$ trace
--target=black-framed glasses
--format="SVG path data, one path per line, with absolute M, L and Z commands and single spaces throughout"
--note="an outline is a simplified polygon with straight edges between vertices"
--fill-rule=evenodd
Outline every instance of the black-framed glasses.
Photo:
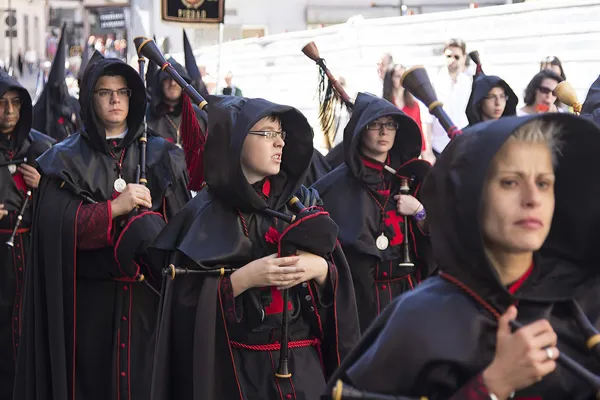
M 389 130 L 389 131 L 398 129 L 399 125 L 396 121 L 389 121 L 384 123 L 376 121 L 372 122 L 371 122 L 366 125 L 367 130 L 375 131 L 379 131 L 382 129 Z
M 250 131 L 247 133 L 251 134 L 265 137 L 267 139 L 271 140 L 275 140 L 278 138 L 282 138 L 280 139 L 285 140 L 286 136 L 286 132 L 284 131 Z
M 9 105 L 16 109 L 20 109 L 22 104 L 22 102 L 20 98 L 13 98 L 11 99 L 0 99 L 0 109 L 5 110 L 9 108 Z
M 541 93 L 545 94 L 549 94 L 553 93 L 553 90 L 547 87 L 541 86 L 537 88 Z
M 448 53 L 447 55 L 446 53 L 446 58 L 454 58 L 457 62 L 460 58 L 460 56 L 458 55 Z
M 104 99 L 111 99 L 114 92 L 115 93 L 116 93 L 118 97 L 122 99 L 131 97 L 132 93 L 132 90 L 128 88 L 121 88 L 116 90 L 106 89 L 102 89 L 96 90 L 93 92 L 97 94 L 99 98 Z

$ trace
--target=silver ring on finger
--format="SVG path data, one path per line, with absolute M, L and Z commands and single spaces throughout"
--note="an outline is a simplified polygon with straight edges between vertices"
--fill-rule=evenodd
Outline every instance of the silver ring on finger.
M 545 348 L 545 349 L 548 361 L 549 360 L 553 360 L 554 358 L 554 354 L 553 350 L 549 347 Z

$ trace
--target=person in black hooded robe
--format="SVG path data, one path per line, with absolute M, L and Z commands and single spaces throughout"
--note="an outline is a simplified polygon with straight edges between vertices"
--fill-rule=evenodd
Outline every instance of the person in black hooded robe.
M 149 106 L 149 111 L 147 115 L 147 125 L 167 140 L 177 144 L 181 144 L 181 140 L 180 127 L 182 118 L 182 102 L 185 95 L 182 89 L 171 77 L 167 72 L 159 69 L 154 77 L 155 82 L 152 86 L 151 102 Z M 193 109 L 200 124 L 200 128 L 202 132 L 206 132 L 206 113 L 197 106 L 192 104 Z M 191 80 L 185 68 L 172 58 L 167 61 L 172 65 L 181 76 L 190 84 Z
M 596 205 L 600 182 L 581 175 L 581 171 L 598 170 L 597 154 L 600 149 L 600 128 L 585 119 L 566 114 L 547 114 L 536 116 L 503 118 L 478 124 L 466 130 L 445 149 L 423 184 L 422 197 L 429 214 L 428 221 L 434 257 L 441 271 L 440 276 L 430 278 L 417 289 L 398 298 L 367 332 L 328 384 L 331 389 L 339 378 L 360 390 L 382 394 L 457 400 L 500 399 L 593 399 L 598 390 L 556 361 L 559 352 L 567 355 L 596 375 L 600 373 L 600 354 L 596 348 L 590 351 L 585 345 L 589 332 L 582 328 L 586 317 L 592 326 L 600 327 L 600 275 L 597 271 L 597 241 L 595 235 L 600 218 Z M 523 326 L 511 333 L 510 320 L 516 320 Z
M 145 249 L 172 216 L 191 198 L 186 188 L 187 178 L 183 152 L 176 145 L 148 132 L 145 172 L 147 187 L 135 183 L 140 159 L 139 139 L 143 136 L 146 95 L 143 81 L 132 67 L 117 59 L 106 59 L 95 52 L 83 77 L 80 100 L 83 112 L 84 129 L 54 147 L 38 159 L 42 177 L 36 199 L 38 206 L 35 211 L 30 263 L 25 284 L 23 333 L 19 348 L 14 399 L 87 399 L 148 399 L 159 296 L 160 271 L 153 271 L 142 259 Z
M 313 152 L 311 129 L 305 117 L 294 108 L 275 104 L 262 99 L 252 99 L 230 96 L 212 96 L 208 98 L 209 132 L 204 157 L 206 186 L 167 226 L 152 246 L 160 253 L 170 253 L 174 266 L 196 270 L 212 270 L 213 275 L 185 275 L 163 283 L 152 393 L 152 400 L 182 399 L 249 400 L 291 399 L 306 400 L 317 398 L 324 388 L 327 378 L 358 339 L 359 331 L 350 273 L 341 249 L 336 245 L 337 226 L 317 205 L 320 201 L 317 194 L 302 186 Z M 275 374 L 279 361 L 283 309 L 289 313 L 289 362 L 290 378 L 276 378 Z M 305 205 L 291 226 L 263 210 L 268 208 L 287 215 L 294 215 L 289 202 L 296 191 L 300 202 Z M 281 288 L 290 288 L 290 302 L 284 306 Z M 219 268 L 237 268 L 231 275 L 219 276 Z
M 591 119 L 600 125 L 600 75 L 596 80 L 591 86 L 582 107 L 581 115 Z
M 15 364 L 19 342 L 23 288 L 22 284 L 26 270 L 33 210 L 30 198 L 23 213 L 21 213 L 27 191 L 38 189 L 40 175 L 34 166 L 23 163 L 18 168 L 14 163 L 0 167 L 0 207 L 7 214 L 0 221 L 0 395 L 0 399 L 12 399 Z M 28 158 L 28 164 L 35 164 L 35 158 L 51 147 L 56 142 L 47 136 L 31 129 L 32 102 L 28 91 L 5 72 L 0 71 L 0 162 L 4 163 Z M 19 214 L 22 217 L 12 247 L 7 245 L 18 222 Z
M 427 213 L 418 199 L 420 183 L 430 167 L 430 163 L 418 159 L 421 152 L 422 136 L 418 125 L 408 116 L 388 101 L 370 94 L 358 93 L 351 118 L 344 131 L 344 147 L 345 163 L 313 185 L 323 199 L 324 205 L 340 229 L 340 241 L 351 269 L 362 331 L 366 329 L 382 310 L 398 295 L 412 289 L 429 276 L 431 267 L 428 260 L 429 244 L 423 229 Z M 404 231 L 408 222 L 410 260 L 413 265 L 402 265 L 405 260 Z M 407 178 L 411 189 L 410 194 L 400 196 L 401 177 Z M 398 171 L 397 175 L 385 170 L 384 165 Z
M 515 115 L 518 102 L 517 96 L 506 82 L 499 77 L 490 75 L 480 74 L 474 81 L 469 101 L 467 105 L 466 113 L 470 126 L 479 122 L 498 119 L 502 117 Z

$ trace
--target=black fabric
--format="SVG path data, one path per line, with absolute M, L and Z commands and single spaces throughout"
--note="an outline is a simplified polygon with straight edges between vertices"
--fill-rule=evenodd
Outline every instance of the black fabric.
M 17 233 L 13 240 L 13 248 L 6 244 L 10 237 L 18 220 L 18 216 L 25 200 L 25 191 L 18 188 L 7 166 L 0 168 L 0 202 L 9 213 L 0 220 L 0 399 L 12 399 L 16 358 L 19 342 L 23 288 L 22 282 L 26 273 L 27 257 L 30 241 L 30 232 Z M 20 117 L 15 129 L 9 136 L 0 132 L 0 162 L 28 158 L 28 165 L 35 165 L 35 158 L 51 147 L 55 141 L 31 128 L 32 103 L 29 93 L 15 80 L 3 71 L 0 71 L 0 97 L 10 90 L 17 91 L 21 101 Z M 28 200 L 19 229 L 30 229 L 33 211 L 32 201 Z
M 332 170 L 344 162 L 344 146 L 343 141 L 329 151 L 325 158 Z
M 582 107 L 581 115 L 591 119 L 598 124 L 600 124 L 600 75 L 596 80 L 591 86 Z
M 600 215 L 593 201 L 600 193 L 600 183 L 585 181 L 580 171 L 595 170 L 597 162 L 593 155 L 600 149 L 600 129 L 585 119 L 565 114 L 544 114 L 540 116 L 510 117 L 482 123 L 467 129 L 447 147 L 423 185 L 422 196 L 428 215 L 433 251 L 440 270 L 455 277 L 501 312 L 518 300 L 519 321 L 525 325 L 541 318 L 548 318 L 559 338 L 558 348 L 596 374 L 600 373 L 600 364 L 584 345 L 586 338 L 577 325 L 570 304 L 572 299 L 576 299 L 594 326 L 600 328 L 600 315 L 598 287 L 600 280 L 594 261 L 593 230 L 599 225 Z M 423 396 L 433 399 L 447 399 L 489 364 L 494 356 L 497 324 L 493 316 L 461 288 L 439 276 L 427 280 L 417 289 L 398 298 L 387 313 L 374 323 L 377 330 L 366 336 L 336 375 L 359 388 L 385 394 Z M 534 255 L 534 267 L 530 275 L 513 297 L 501 283 L 484 253 L 479 218 L 484 180 L 491 161 L 511 133 L 527 122 L 537 118 L 558 123 L 563 126 L 563 146 L 556 171 L 556 201 L 554 218 L 549 237 L 540 251 Z M 516 393 L 515 398 L 572 399 L 591 399 L 596 395 L 587 384 L 559 364 L 555 372 L 533 385 Z
M 77 215 L 83 196 L 102 203 L 116 196 L 112 185 L 117 176 L 114 160 L 108 151 L 125 151 L 122 175 L 127 182 L 135 182 L 135 173 L 140 159 L 137 138 L 141 136 L 146 99 L 143 83 L 134 69 L 119 60 L 102 58 L 96 54 L 91 60 L 84 76 L 81 97 L 84 113 L 85 129 L 55 146 L 38 159 L 42 174 L 42 181 L 36 197 L 37 204 L 32 233 L 31 264 L 25 283 L 25 315 L 16 376 L 15 398 L 28 400 L 59 399 L 148 399 L 158 298 L 155 292 L 130 277 L 126 272 L 131 265 L 120 265 L 116 259 L 114 246 L 84 251 L 77 248 Z M 191 198 L 186 189 L 187 180 L 183 152 L 174 145 L 156 136 L 148 136 L 146 172 L 153 203 L 150 211 L 159 212 L 168 220 Z M 97 80 L 105 71 L 124 76 L 132 93 L 128 118 L 128 135 L 116 145 L 108 141 L 91 105 L 92 91 Z M 128 232 L 127 217 L 113 219 L 111 235 L 114 245 L 128 245 L 136 249 L 135 263 L 149 284 L 159 288 L 161 272 L 143 264 L 144 244 L 150 240 L 146 237 L 135 240 L 122 237 L 123 231 Z M 147 217 L 141 214 L 136 221 Z M 149 218 L 153 219 L 156 214 L 150 213 Z
M 314 149 L 310 167 L 304 185 L 310 186 L 331 171 L 331 168 L 325 157 L 316 149 Z
M 162 82 L 167 79 L 171 79 L 170 75 L 166 72 L 162 70 L 157 70 L 153 78 L 151 100 L 148 108 L 147 119 L 148 126 L 164 138 L 175 143 L 180 143 L 181 139 L 178 135 L 179 128 L 181 121 L 182 106 L 180 101 L 178 105 L 172 108 L 168 105 L 164 103 L 164 93 L 162 89 Z M 202 132 L 206 132 L 207 122 L 207 114 L 196 105 L 192 104 Z M 168 60 L 175 69 L 188 83 L 192 82 L 187 70 L 180 64 L 172 58 Z
M 190 76 L 192 86 L 197 90 L 202 97 L 206 99 L 209 95 L 206 87 L 202 79 L 202 76 L 199 69 L 190 43 L 184 28 L 183 31 L 183 40 L 185 63 L 185 67 L 188 72 Z
M 382 116 L 391 115 L 400 125 L 392 148 L 389 153 L 389 164 L 398 174 L 411 180 L 411 194 L 419 198 L 421 182 L 431 166 L 428 162 L 416 159 L 420 153 L 422 139 L 419 128 L 413 120 L 386 100 L 360 93 L 357 98 L 350 121 L 344 132 L 345 162 L 313 185 L 323 199 L 324 205 L 340 228 L 339 238 L 351 268 L 362 330 L 366 329 L 382 309 L 397 295 L 415 286 L 429 275 L 433 267 L 430 262 L 428 240 L 413 221 L 409 220 L 409 234 L 410 252 L 415 268 L 397 266 L 403 258 L 403 231 L 407 218 L 398 215 L 394 195 L 399 194 L 400 180 L 386 171 L 380 172 L 365 166 L 359 148 L 362 133 L 368 123 Z M 384 250 L 378 250 L 375 239 L 383 233 L 390 239 L 390 246 Z M 385 205 L 385 218 L 383 222 L 380 205 Z M 389 198 L 379 193 L 384 188 L 389 191 Z M 398 216 L 397 221 L 390 216 Z
M 223 266 L 239 268 L 256 259 L 278 252 L 276 244 L 267 242 L 266 235 L 272 228 L 283 234 L 287 224 L 264 213 L 263 209 L 270 208 L 289 215 L 294 214 L 286 204 L 295 192 L 304 206 L 319 204 L 318 194 L 302 187 L 312 156 L 312 131 L 303 115 L 291 107 L 276 105 L 265 100 L 216 96 L 209 99 L 209 131 L 204 162 L 207 185 L 166 227 L 153 245 L 156 252 L 155 259 L 168 255 L 169 262 L 192 269 L 214 270 Z M 235 299 L 236 310 L 224 309 L 223 278 L 187 274 L 163 285 L 153 383 L 152 399 L 280 399 L 286 392 L 281 383 L 282 395 L 277 390 L 273 370 L 278 362 L 279 351 L 247 351 L 230 345 L 228 339 L 250 345 L 272 343 L 280 336 L 281 313 L 265 314 L 263 301 L 276 293 L 270 288 L 251 288 Z M 300 285 L 290 290 L 291 311 L 290 340 L 320 339 L 324 370 L 321 366 L 315 349 L 311 347 L 290 349 L 290 365 L 295 393 L 291 398 L 308 399 L 316 398 L 324 386 L 324 381 L 333 371 L 358 338 L 358 325 L 350 274 L 343 254 L 335 242 L 335 225 L 325 214 L 314 209 L 304 211 L 294 226 L 284 234 L 284 245 L 316 253 L 324 252 L 331 266 L 328 286 L 332 291 L 331 305 L 315 302 L 316 290 L 312 282 Z M 268 115 L 278 115 L 287 134 L 279 175 L 268 177 L 271 188 L 267 198 L 259 194 L 263 181 L 250 186 L 243 174 L 240 163 L 241 148 L 249 130 L 257 121 Z M 305 231 L 314 223 L 320 232 L 309 235 Z M 228 321 L 233 312 L 238 323 Z M 249 235 L 244 234 L 244 225 Z
M 42 92 L 37 100 L 33 108 L 33 128 L 47 135 L 60 142 L 76 132 L 81 125 L 80 113 L 80 109 L 76 99 L 69 95 L 65 79 L 65 64 L 67 56 L 65 38 L 65 32 L 66 24 L 62 24 L 61 35 L 48 77 Z
M 481 104 L 492 88 L 497 87 L 503 88 L 505 93 L 508 97 L 502 117 L 516 115 L 516 109 L 518 102 L 518 98 L 514 92 L 506 82 L 497 76 L 493 76 L 482 74 L 473 81 L 473 86 L 467 106 L 466 113 L 470 125 L 477 123 L 482 121 L 481 112 Z

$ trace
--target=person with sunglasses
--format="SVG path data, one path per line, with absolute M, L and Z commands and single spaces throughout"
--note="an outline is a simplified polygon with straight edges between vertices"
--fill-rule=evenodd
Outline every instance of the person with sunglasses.
M 489 120 L 495 120 L 501 117 L 515 115 L 518 102 L 517 96 L 506 82 L 497 76 L 493 76 L 482 74 L 475 79 L 472 91 L 466 111 L 469 121 L 469 125 Z
M 454 123 L 459 129 L 467 126 L 469 122 L 465 112 L 471 92 L 473 79 L 465 71 L 467 58 L 466 45 L 461 39 L 451 39 L 445 45 L 443 51 L 443 56 L 445 60 L 445 66 L 442 67 L 438 75 L 434 77 L 432 83 L 440 101 L 444 104 L 444 109 Z M 431 146 L 435 155 L 438 156 L 444 149 L 450 140 L 447 133 L 440 124 L 437 119 L 433 118 L 432 129 L 432 141 Z
M 144 118 L 147 102 L 146 88 L 137 71 L 119 59 L 106 59 L 97 51 L 91 58 L 83 76 L 80 98 L 84 127 L 49 150 L 38 159 L 42 177 L 34 204 L 39 204 L 33 220 L 31 257 L 26 278 L 23 304 L 24 312 L 19 348 L 14 398 L 26 400 L 38 399 L 50 395 L 57 399 L 114 400 L 118 399 L 145 400 L 149 399 L 156 320 L 159 301 L 160 269 L 152 269 L 144 258 L 146 248 L 175 213 L 190 199 L 183 151 L 151 131 L 144 137 Z M 141 154 L 140 143 L 144 138 L 146 144 L 145 158 Z M 139 165 L 145 159 L 145 167 Z
M 163 306 L 158 325 L 155 367 L 151 400 L 184 400 L 203 399 L 244 400 L 317 399 L 324 388 L 326 380 L 359 338 L 358 321 L 349 269 L 337 240 L 338 229 L 327 213 L 320 208 L 318 195 L 302 186 L 313 155 L 312 129 L 304 116 L 294 108 L 259 99 L 223 95 L 208 97 L 209 133 L 204 151 L 205 187 L 167 226 L 154 243 L 155 258 L 165 258 L 164 267 L 170 264 L 190 270 L 188 275 L 177 276 L 162 288 Z M 285 326 L 288 332 L 288 375 L 279 369 L 282 333 Z M 303 206 L 293 207 L 290 203 L 294 194 Z M 289 301 L 285 303 L 283 289 L 289 290 Z M 280 215 L 295 216 L 292 224 Z
M 550 70 L 542 70 L 534 76 L 525 89 L 525 94 L 524 98 L 525 106 L 517 110 L 516 116 L 521 116 L 549 112 L 564 112 L 559 106 L 559 101 L 553 92 L 557 85 L 563 81 L 562 77 Z
M 419 189 L 421 182 L 431 165 L 426 161 L 417 159 L 421 153 L 422 137 L 419 127 L 414 120 L 388 101 L 367 93 L 358 93 L 351 118 L 344 131 L 344 156 L 345 162 L 313 185 L 323 200 L 325 209 L 329 211 L 340 230 L 340 241 L 351 269 L 361 328 L 363 333 L 375 318 L 399 295 L 412 289 L 430 274 L 428 239 L 425 232 L 426 211 L 419 199 Z M 401 193 L 402 178 L 406 178 L 409 189 L 407 193 Z

